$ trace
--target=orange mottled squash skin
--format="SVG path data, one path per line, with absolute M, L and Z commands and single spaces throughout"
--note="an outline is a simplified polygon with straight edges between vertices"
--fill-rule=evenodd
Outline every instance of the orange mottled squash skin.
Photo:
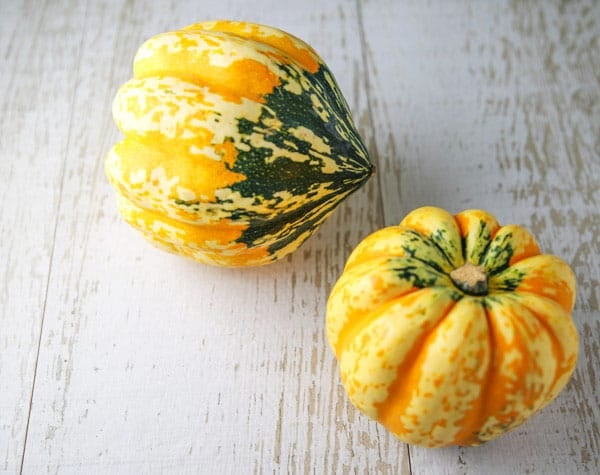
M 209 264 L 228 266 L 250 266 L 270 263 L 294 251 L 331 215 L 337 205 L 365 182 L 373 172 L 367 152 L 354 126 L 346 103 L 329 69 L 310 46 L 294 36 L 272 27 L 244 22 L 217 21 L 196 23 L 177 31 L 167 32 L 149 39 L 139 48 L 134 61 L 134 77 L 119 89 L 113 104 L 115 122 L 125 137 L 110 150 L 105 163 L 107 175 L 116 192 L 119 209 L 124 219 L 154 244 L 169 251 Z
M 361 411 L 379 422 L 404 442 L 429 447 L 456 445 L 479 445 L 515 428 L 554 399 L 567 383 L 575 368 L 578 350 L 578 337 L 571 315 L 575 300 L 575 277 L 568 265 L 556 256 L 542 254 L 534 238 L 522 227 L 514 225 L 500 226 L 493 216 L 482 210 L 468 210 L 453 216 L 440 208 L 426 207 L 411 212 L 399 225 L 378 230 L 360 243 L 350 256 L 343 273 L 332 290 L 327 307 L 327 335 L 338 361 L 342 382 L 352 403 Z M 483 275 L 482 288 L 470 287 L 456 277 L 457 269 L 475 268 Z

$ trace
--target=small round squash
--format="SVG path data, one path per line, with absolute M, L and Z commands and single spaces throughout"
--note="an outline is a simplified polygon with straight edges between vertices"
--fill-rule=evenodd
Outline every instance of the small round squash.
M 271 262 L 293 251 L 313 233 L 341 201 L 362 185 L 373 172 L 367 152 L 354 126 L 346 103 L 329 69 L 310 46 L 293 36 L 275 28 L 243 22 L 216 21 L 193 24 L 181 30 L 158 35 L 145 42 L 138 51 L 134 63 L 134 77 L 119 89 L 113 104 L 113 116 L 125 138 L 111 149 L 105 163 L 106 173 L 117 194 L 119 209 L 125 220 L 156 245 L 205 263 L 229 266 L 259 265 Z
M 575 368 L 578 350 L 578 337 L 571 315 L 575 299 L 575 277 L 568 265 L 555 256 L 541 254 L 538 245 L 529 232 L 517 225 L 500 226 L 494 216 L 482 210 L 466 210 L 454 216 L 439 208 L 426 207 L 410 212 L 399 225 L 382 229 L 368 236 L 352 253 L 328 300 L 327 313 L 327 336 L 338 361 L 342 382 L 352 403 L 361 411 L 382 424 L 400 439 L 408 443 L 429 447 L 453 445 L 480 445 L 516 427 L 555 398 L 566 384 Z

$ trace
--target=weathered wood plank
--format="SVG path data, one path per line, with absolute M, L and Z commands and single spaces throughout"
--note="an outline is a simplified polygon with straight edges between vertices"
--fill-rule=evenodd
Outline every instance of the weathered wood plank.
M 3 2 L 0 8 L 0 87 L 1 94 L 0 147 L 2 158 L 0 162 L 0 302 L 0 473 L 16 473 L 20 467 L 24 445 L 40 335 L 52 261 L 52 253 L 59 202 L 61 193 L 66 151 L 69 147 L 70 137 L 68 133 L 72 117 L 72 92 L 76 86 L 76 69 L 80 46 L 82 7 L 75 4 L 60 16 L 55 15 L 53 7 L 45 2 L 14 2 Z
M 578 277 L 579 295 L 574 317 L 581 336 L 581 354 L 575 377 L 557 401 L 520 429 L 483 448 L 434 451 L 410 448 L 412 473 L 579 473 L 598 471 L 600 398 L 595 380 L 598 369 L 600 243 L 596 237 L 600 222 L 598 204 L 600 197 L 600 76 L 599 31 L 600 5 L 596 2 L 410 2 L 365 2 L 363 11 L 371 89 L 375 91 L 373 102 L 375 138 L 381 149 L 380 171 L 386 224 L 397 223 L 408 210 L 427 204 L 439 205 L 455 212 L 468 208 L 483 208 L 494 212 L 503 223 L 516 222 L 532 229 L 546 252 L 558 254 L 573 266 Z
M 354 4 L 306 2 L 286 6 L 267 0 L 246 5 L 228 1 L 216 6 L 201 2 L 174 2 L 166 16 L 164 6 L 154 2 L 112 2 L 112 9 L 91 2 L 82 29 L 82 49 L 71 136 L 57 235 L 23 473 L 397 473 L 408 470 L 405 448 L 373 423 L 357 418 L 342 392 L 334 360 L 325 340 L 324 313 L 326 296 L 352 247 L 366 234 L 382 224 L 375 182 L 353 196 L 298 253 L 282 262 L 265 268 L 238 270 L 210 268 L 153 250 L 120 220 L 102 169 L 103 156 L 117 136 L 110 119 L 110 100 L 118 85 L 129 77 L 134 50 L 147 36 L 208 17 L 243 18 L 279 26 L 311 42 L 333 69 L 368 140 L 372 129 L 365 92 Z
M 581 473 L 598 471 L 600 403 L 598 389 L 600 322 L 600 216 L 598 210 L 600 187 L 600 80 L 599 2 L 392 2 L 281 2 L 261 0 L 250 3 L 186 1 L 163 4 L 140 0 L 108 0 L 102 3 L 65 1 L 42 4 L 10 2 L 0 7 L 0 53 L 2 97 L 0 183 L 0 329 L 0 472 L 17 473 L 24 452 L 23 473 L 410 473 Z M 245 18 L 282 27 L 311 42 L 333 69 L 378 164 L 378 176 L 346 203 L 300 251 L 277 265 L 244 271 L 209 268 L 151 249 L 119 219 L 102 167 L 103 156 L 118 136 L 109 114 L 115 88 L 129 77 L 135 47 L 152 34 L 202 19 Z M 533 229 L 544 249 L 563 256 L 577 271 L 579 290 L 575 319 L 582 338 L 580 362 L 573 380 L 556 402 L 512 434 L 478 449 L 411 450 L 410 466 L 406 447 L 349 406 L 324 335 L 324 302 L 352 247 L 373 229 L 397 222 L 408 210 L 424 204 L 440 205 L 454 211 L 469 207 L 489 208 L 502 222 L 515 221 Z M 27 415 L 36 374 L 29 424 Z

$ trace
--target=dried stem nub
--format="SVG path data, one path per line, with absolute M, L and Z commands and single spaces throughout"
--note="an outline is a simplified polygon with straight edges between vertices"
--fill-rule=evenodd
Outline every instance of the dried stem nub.
M 476 296 L 488 295 L 488 286 L 487 275 L 483 267 L 468 262 L 450 273 L 450 277 L 457 288 L 466 294 Z

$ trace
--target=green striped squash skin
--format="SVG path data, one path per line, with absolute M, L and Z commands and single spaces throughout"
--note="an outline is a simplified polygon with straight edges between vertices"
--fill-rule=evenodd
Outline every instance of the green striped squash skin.
M 361 186 L 373 172 L 367 151 L 352 121 L 348 107 L 331 72 L 310 46 L 295 37 L 274 28 L 240 22 L 219 21 L 195 24 L 181 30 L 155 36 L 140 47 L 134 62 L 134 78 L 122 86 L 116 96 L 113 107 L 114 120 L 126 137 L 111 149 L 106 160 L 106 173 L 117 193 L 119 209 L 124 218 L 154 244 L 205 263 L 232 266 L 257 265 L 275 261 L 298 248 L 334 210 L 338 204 Z

